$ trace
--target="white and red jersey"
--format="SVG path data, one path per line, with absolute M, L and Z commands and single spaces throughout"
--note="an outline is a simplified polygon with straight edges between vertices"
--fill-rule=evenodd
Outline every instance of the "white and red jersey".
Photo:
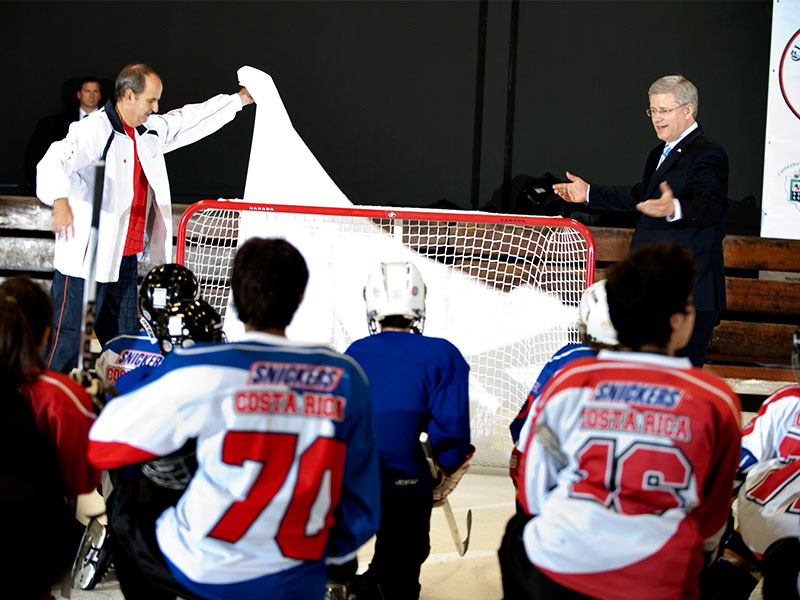
M 37 377 L 32 383 L 23 385 L 20 389 L 29 402 L 39 431 L 54 443 L 61 472 L 69 497 L 73 498 L 96 489 L 100 482 L 100 470 L 92 466 L 87 459 L 88 433 L 96 418 L 89 396 L 81 385 L 66 375 L 48 370 Z
M 303 345 L 263 333 L 249 332 L 242 342 L 175 349 L 133 389 L 107 403 L 90 432 L 89 459 L 99 467 L 112 468 L 172 453 L 194 437 L 197 441 L 197 471 L 176 506 L 167 509 L 156 522 L 156 539 L 166 559 L 182 575 L 181 583 L 215 586 L 217 597 L 241 597 L 242 586 L 250 586 L 259 597 L 283 599 L 282 586 L 310 568 L 322 574 L 324 584 L 325 558 L 337 562 L 355 557 L 356 550 L 374 534 L 378 527 L 380 490 L 375 435 L 367 379 L 354 360 L 323 347 Z M 309 589 L 307 598 L 322 597 L 323 589 Z
M 553 376 L 522 430 L 519 446 L 522 452 L 518 478 L 519 501 L 532 518 L 525 527 L 523 538 L 528 558 L 553 581 L 576 591 L 602 600 L 634 600 L 644 598 L 696 598 L 704 551 L 716 547 L 727 520 L 730 492 L 739 455 L 741 416 L 739 397 L 719 378 L 692 367 L 687 359 L 647 353 L 627 353 L 604 350 L 597 357 L 577 360 Z M 560 452 L 548 451 L 547 445 L 559 444 Z
M 739 527 L 742 538 L 752 552 L 761 557 L 770 544 L 779 538 L 800 535 L 800 385 L 790 385 L 775 392 L 762 405 L 756 416 L 743 430 L 741 471 L 746 473 L 746 480 L 739 490 L 737 498 L 737 512 Z
M 773 458 L 787 459 L 792 458 L 800 458 L 800 385 L 789 385 L 775 392 L 765 400 L 756 415 L 743 430 L 742 446 L 745 456 L 749 454 L 756 463 Z

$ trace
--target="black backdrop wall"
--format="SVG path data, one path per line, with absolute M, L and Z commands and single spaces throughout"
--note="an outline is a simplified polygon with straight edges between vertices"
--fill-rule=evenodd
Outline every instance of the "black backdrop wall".
M 298 132 L 344 192 L 357 204 L 425 206 L 443 199 L 463 208 L 482 208 L 504 181 L 519 175 L 562 174 L 567 168 L 590 181 L 619 184 L 638 180 L 646 153 L 658 142 L 644 113 L 649 83 L 665 73 L 683 73 L 700 89 L 699 121 L 727 150 L 731 161 L 729 232 L 757 234 L 759 225 L 772 4 L 768 1 L 628 1 L 473 1 L 340 2 L 0 2 L 0 55 L 5 91 L 0 98 L 0 114 L 4 114 L 0 192 L 28 192 L 23 152 L 40 119 L 61 111 L 64 82 L 90 73 L 110 81 L 126 63 L 144 61 L 154 66 L 164 80 L 162 111 L 238 88 L 235 72 L 240 65 L 251 64 L 272 74 Z M 185 202 L 208 197 L 240 197 L 243 192 L 254 112 L 250 109 L 214 136 L 167 156 L 174 201 Z

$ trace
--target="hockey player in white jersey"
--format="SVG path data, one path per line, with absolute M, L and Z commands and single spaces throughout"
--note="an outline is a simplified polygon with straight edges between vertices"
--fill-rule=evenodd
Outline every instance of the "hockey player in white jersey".
M 139 547 L 147 545 L 140 541 L 144 531 L 150 532 L 158 516 L 168 507 L 175 505 L 196 469 L 195 440 L 191 439 L 181 448 L 172 454 L 135 465 L 104 472 L 103 487 L 107 500 L 106 515 L 93 516 L 87 525 L 73 565 L 73 588 L 92 590 L 106 574 L 112 561 L 116 567 L 116 574 L 123 592 L 128 599 L 171 600 L 173 595 L 150 584 L 133 557 Z M 223 340 L 221 316 L 205 300 L 180 300 L 159 309 L 151 331 L 157 341 L 155 345 L 165 356 L 175 348 L 188 347 L 201 343 L 216 343 Z M 149 361 L 135 365 L 128 363 L 131 369 L 122 372 L 116 383 L 107 384 L 108 397 L 113 397 L 142 385 L 160 363 Z M 154 317 L 150 293 L 142 293 L 143 312 Z M 169 271 L 186 281 L 185 275 L 194 276 L 186 269 L 172 269 L 175 265 L 167 265 Z M 173 292 L 181 286 L 172 286 Z
M 794 552 L 794 560 L 785 561 L 780 574 L 771 581 L 765 576 L 765 599 L 769 593 L 778 598 L 787 599 L 796 598 L 798 593 L 795 585 L 800 564 L 800 544 L 796 541 L 800 531 L 800 327 L 794 333 L 792 358 L 794 373 L 798 383 L 781 388 L 766 399 L 753 419 L 743 430 L 741 458 L 737 478 L 742 481 L 735 498 L 738 526 L 727 542 L 724 555 L 715 566 L 707 594 L 711 599 L 746 600 L 763 574 L 771 571 L 767 562 L 782 562 L 781 553 Z
M 195 300 L 199 294 L 199 286 L 196 278 L 192 272 L 184 266 L 176 264 L 164 264 L 152 268 L 143 279 L 139 291 L 139 319 L 142 329 L 137 335 L 124 334 L 111 339 L 104 347 L 95 364 L 96 375 L 106 384 L 114 384 L 121 375 L 141 366 L 154 366 L 159 365 L 163 357 L 159 349 L 154 331 L 158 317 L 168 304 L 184 300 Z
M 417 268 L 412 263 L 380 263 L 369 274 L 364 290 L 370 336 L 354 342 L 345 353 L 357 360 L 369 378 L 378 439 L 378 449 L 380 461 L 382 514 L 373 557 L 364 579 L 380 584 L 386 600 L 418 598 L 420 592 L 419 569 L 430 552 L 429 540 L 430 518 L 434 501 L 444 498 L 455 486 L 466 471 L 474 448 L 470 443 L 468 388 L 468 365 L 457 348 L 447 340 L 421 335 L 425 319 L 426 287 Z M 428 432 L 436 459 L 443 472 L 439 482 L 433 480 L 418 440 L 422 431 Z
M 511 518 L 499 552 L 505 598 L 636 600 L 643 598 L 698 599 L 700 574 L 706 559 L 718 547 L 725 525 L 741 435 L 739 398 L 723 381 L 692 366 L 687 359 L 673 356 L 676 350 L 686 345 L 693 329 L 694 313 L 691 296 L 695 274 L 693 256 L 676 244 L 655 244 L 641 247 L 609 270 L 606 287 L 611 318 L 618 335 L 619 350 L 602 350 L 596 358 L 577 359 L 553 376 L 525 423 L 520 437 L 519 500 L 527 514 Z
M 327 348 L 288 341 L 284 332 L 301 300 L 308 277 L 305 261 L 296 249 L 284 240 L 253 239 L 241 246 L 234 262 L 232 285 L 234 304 L 247 332 L 244 340 L 234 343 L 174 350 L 142 385 L 108 403 L 90 433 L 89 459 L 100 467 L 113 468 L 169 454 L 193 437 L 197 439 L 197 470 L 176 506 L 161 513 L 146 550 L 137 555 L 144 572 L 171 578 L 187 592 L 181 596 L 212 599 L 279 600 L 323 598 L 328 564 L 355 566 L 355 551 L 378 530 L 379 487 L 374 428 L 367 379 L 354 361 Z

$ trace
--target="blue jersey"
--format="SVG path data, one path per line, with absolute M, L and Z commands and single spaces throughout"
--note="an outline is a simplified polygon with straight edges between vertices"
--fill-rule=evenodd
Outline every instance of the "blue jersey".
M 382 489 L 389 493 L 430 493 L 434 484 L 419 442 L 419 433 L 428 431 L 437 461 L 448 474 L 460 466 L 471 452 L 470 441 L 468 384 L 469 366 L 457 348 L 447 340 L 403 332 L 386 331 L 354 342 L 346 352 L 360 364 L 369 379 L 378 440 Z
M 107 404 L 90 433 L 89 458 L 97 467 L 112 468 L 172 453 L 193 437 L 197 439 L 197 471 L 176 506 L 167 509 L 156 522 L 156 539 L 177 580 L 198 595 L 209 598 L 270 598 L 276 600 L 323 597 L 326 559 L 338 563 L 348 560 L 378 530 L 380 491 L 374 426 L 366 376 L 353 360 L 323 347 L 294 344 L 286 339 L 252 331 L 239 343 L 177 348 L 131 390 Z
M 100 379 L 114 385 L 122 375 L 142 366 L 149 367 L 154 367 L 160 364 L 163 358 L 158 346 L 144 331 L 134 335 L 120 335 L 110 340 L 104 347 L 95 364 L 95 370 Z
M 515 446 L 519 439 L 520 433 L 531 408 L 542 391 L 555 372 L 559 370 L 574 360 L 581 358 L 594 357 L 595 353 L 585 344 L 578 344 L 570 343 L 559 349 L 544 366 L 521 408 L 519 413 L 509 425 L 511 436 Z

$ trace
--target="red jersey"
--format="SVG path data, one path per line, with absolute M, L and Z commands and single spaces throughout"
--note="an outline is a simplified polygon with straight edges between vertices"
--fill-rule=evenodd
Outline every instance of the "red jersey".
M 553 581 L 583 594 L 605 600 L 634 600 L 646 597 L 669 598 L 696 598 L 703 551 L 716 547 L 726 523 L 733 480 L 739 456 L 741 419 L 740 399 L 723 380 L 692 367 L 687 359 L 654 354 L 602 351 L 597 358 L 577 359 L 553 377 L 522 430 L 519 447 L 522 451 L 518 480 L 520 503 L 533 517 L 525 527 L 523 538 L 528 558 Z
M 33 383 L 21 386 L 21 391 L 29 401 L 39 431 L 54 443 L 60 468 L 69 497 L 73 498 L 80 494 L 87 493 L 98 487 L 100 480 L 100 470 L 92 466 L 87 460 L 88 433 L 95 419 L 90 398 L 82 386 L 66 375 L 46 369 Z

